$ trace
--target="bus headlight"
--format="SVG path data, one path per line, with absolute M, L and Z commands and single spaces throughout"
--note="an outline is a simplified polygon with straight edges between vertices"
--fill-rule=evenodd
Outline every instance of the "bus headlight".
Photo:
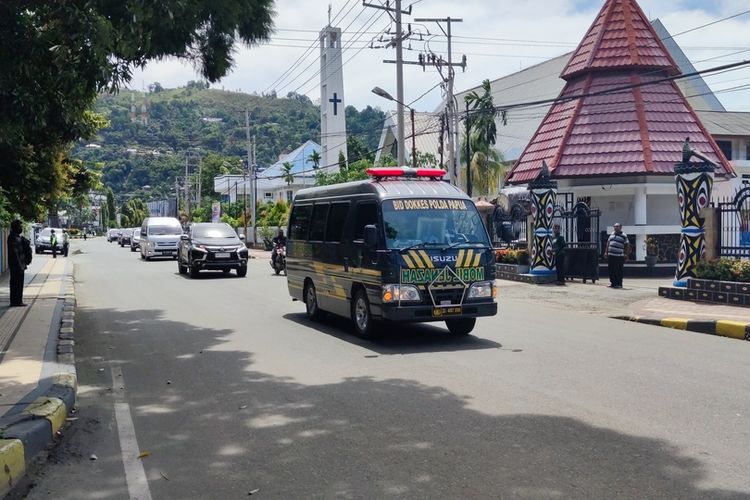
M 494 283 L 489 281 L 479 282 L 472 284 L 469 290 L 468 297 L 469 299 L 490 298 L 494 298 L 495 296 Z
M 390 284 L 383 286 L 382 298 L 384 303 L 400 302 L 418 302 L 422 301 L 420 291 L 413 285 L 406 285 Z

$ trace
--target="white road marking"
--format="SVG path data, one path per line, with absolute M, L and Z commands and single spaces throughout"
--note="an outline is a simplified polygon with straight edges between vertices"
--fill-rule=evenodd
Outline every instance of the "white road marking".
M 124 381 L 121 367 L 114 365 L 111 369 L 113 387 L 115 416 L 117 425 L 122 459 L 129 496 L 131 500 L 148 500 L 152 499 L 142 462 L 138 457 L 140 453 L 129 405 L 124 400 Z

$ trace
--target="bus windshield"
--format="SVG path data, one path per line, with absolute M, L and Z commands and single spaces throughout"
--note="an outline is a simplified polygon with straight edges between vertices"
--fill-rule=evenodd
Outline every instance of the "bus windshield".
M 451 199 L 416 198 L 410 199 L 385 200 L 382 204 L 383 219 L 385 226 L 386 245 L 390 249 L 402 249 L 419 245 L 440 247 L 453 246 L 490 246 L 486 230 L 474 205 L 469 200 Z
M 148 230 L 148 234 L 154 236 L 171 235 L 169 236 L 181 235 L 183 231 L 180 225 L 170 225 L 168 226 L 149 226 Z

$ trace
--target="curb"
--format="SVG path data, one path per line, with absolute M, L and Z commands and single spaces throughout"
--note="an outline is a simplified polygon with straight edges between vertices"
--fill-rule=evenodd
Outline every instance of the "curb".
M 46 448 L 65 424 L 67 415 L 74 408 L 77 391 L 77 380 L 73 350 L 74 340 L 75 307 L 76 301 L 72 275 L 65 277 L 65 288 L 63 309 L 58 334 L 56 350 L 57 365 L 62 370 L 52 376 L 52 386 L 41 396 L 37 398 L 20 413 L 0 418 L 0 497 L 6 495 L 25 474 L 27 466 L 35 456 Z
M 742 340 L 750 341 L 750 323 L 727 320 L 692 320 L 684 318 L 673 318 L 675 317 L 657 319 L 634 316 L 612 316 L 612 319 L 622 320 L 647 324 L 682 330 L 719 336 Z

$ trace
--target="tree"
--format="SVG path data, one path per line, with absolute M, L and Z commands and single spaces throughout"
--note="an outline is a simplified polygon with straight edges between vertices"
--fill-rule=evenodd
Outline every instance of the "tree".
M 149 92 L 151 93 L 155 93 L 162 92 L 164 89 L 162 85 L 158 82 L 152 82 L 148 87 Z
M 67 188 L 71 166 L 68 156 L 71 144 L 92 137 L 105 122 L 91 110 L 96 98 L 101 91 L 115 91 L 130 80 L 132 68 L 143 67 L 148 61 L 173 56 L 193 62 L 204 79 L 213 83 L 228 73 L 233 63 L 232 54 L 238 41 L 252 45 L 267 39 L 272 27 L 273 0 L 165 0 L 160 2 L 104 1 L 15 0 L 0 2 L 0 152 L 0 180 L 13 210 L 28 218 L 35 218 L 45 209 L 53 211 Z
M 341 171 L 345 171 L 348 169 L 347 162 L 346 158 L 343 152 L 343 151 L 340 150 L 338 156 L 338 162 L 339 170 Z
M 489 80 L 483 80 L 482 85 L 482 94 L 473 91 L 464 97 L 470 109 L 470 135 L 468 139 L 464 133 L 462 155 L 463 162 L 471 169 L 472 188 L 476 188 L 477 194 L 493 195 L 498 191 L 505 166 L 503 157 L 494 147 L 496 140 L 496 118 L 502 114 L 495 109 Z M 471 158 L 466 158 L 465 147 L 467 139 L 472 153 Z
M 367 146 L 363 141 L 352 135 L 347 136 L 347 150 L 348 158 L 352 161 L 364 160 L 374 161 L 374 155 L 373 151 L 369 150 Z
M 308 157 L 307 159 L 312 162 L 314 171 L 315 170 L 317 170 L 320 166 L 321 155 L 320 154 L 317 150 L 314 150 Z
M 284 180 L 289 187 L 294 181 L 294 176 L 292 172 L 294 165 L 290 162 L 287 161 L 282 164 L 282 175 Z
M 319 171 L 316 175 L 316 186 L 329 185 L 368 179 L 368 176 L 366 170 L 372 167 L 373 163 L 368 160 L 360 160 L 351 163 L 346 167 L 338 172 L 328 173 L 324 171 Z
M 109 187 L 106 192 L 106 202 L 108 221 L 107 219 L 106 225 L 109 227 L 116 227 L 116 211 L 113 191 Z

